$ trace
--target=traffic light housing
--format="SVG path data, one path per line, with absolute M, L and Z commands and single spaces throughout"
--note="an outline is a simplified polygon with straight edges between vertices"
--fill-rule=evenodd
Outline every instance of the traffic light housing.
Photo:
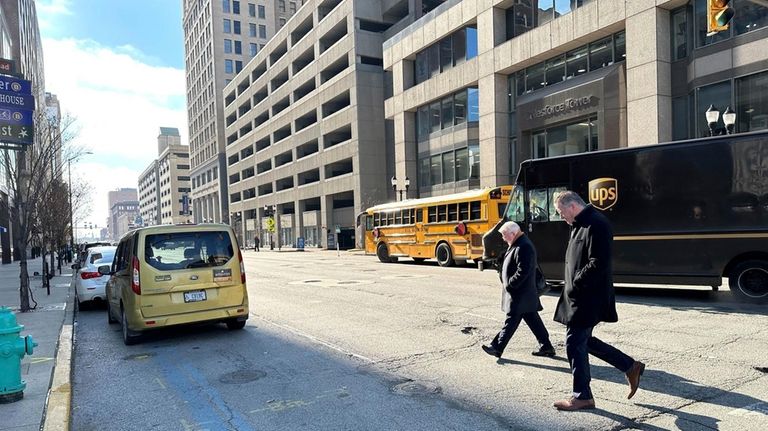
M 721 31 L 728 30 L 729 24 L 735 13 L 733 9 L 729 6 L 730 0 L 707 0 L 707 28 L 708 32 L 707 35 L 709 36 Z

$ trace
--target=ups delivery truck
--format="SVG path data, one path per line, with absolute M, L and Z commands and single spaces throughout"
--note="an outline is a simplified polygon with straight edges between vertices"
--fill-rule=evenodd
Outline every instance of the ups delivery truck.
M 607 216 L 614 229 L 613 258 L 614 282 L 625 283 L 721 286 L 722 278 L 728 278 L 730 290 L 739 298 L 751 302 L 768 303 L 768 132 L 755 132 L 612 150 L 600 151 L 525 161 L 521 164 L 512 195 L 501 222 L 484 237 L 485 256 L 481 265 L 494 260 L 504 248 L 497 228 L 508 219 L 518 222 L 536 245 L 540 264 L 548 279 L 562 280 L 569 227 L 556 211 L 553 198 L 559 191 L 572 190 Z

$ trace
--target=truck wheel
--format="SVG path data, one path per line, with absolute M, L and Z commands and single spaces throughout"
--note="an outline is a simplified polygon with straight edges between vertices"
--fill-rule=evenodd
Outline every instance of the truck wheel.
M 729 275 L 729 287 L 731 291 L 738 299 L 749 302 L 756 303 L 764 303 L 768 302 L 768 262 L 761 260 L 749 260 L 737 264 L 732 270 Z
M 379 260 L 383 263 L 396 263 L 399 258 L 390 256 L 386 244 L 380 243 L 377 248 L 376 253 Z
M 440 266 L 445 267 L 449 267 L 454 265 L 454 262 L 451 249 L 449 245 L 445 243 L 441 243 L 436 250 L 436 258 Z

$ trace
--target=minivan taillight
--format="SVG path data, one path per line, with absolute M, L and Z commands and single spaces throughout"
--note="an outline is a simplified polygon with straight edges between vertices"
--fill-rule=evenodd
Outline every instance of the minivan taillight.
M 139 262 L 138 258 L 134 255 L 132 262 L 132 272 L 131 287 L 132 291 L 138 295 L 141 295 L 140 276 Z
M 238 256 L 240 264 L 241 283 L 244 284 L 246 283 L 246 276 L 244 266 L 244 264 L 241 251 L 238 248 Z

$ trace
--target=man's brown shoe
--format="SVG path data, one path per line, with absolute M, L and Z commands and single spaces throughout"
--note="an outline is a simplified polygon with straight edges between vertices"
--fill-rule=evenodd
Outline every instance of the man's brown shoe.
M 556 401 L 554 405 L 558 410 L 569 411 L 574 411 L 584 409 L 595 409 L 595 403 L 594 399 L 583 400 L 573 397 L 567 400 Z
M 636 392 L 639 386 L 640 381 L 640 377 L 643 373 L 645 369 L 645 364 L 636 360 L 632 365 L 630 369 L 626 373 L 626 377 L 628 384 L 629 382 L 630 390 L 627 399 L 631 399 Z

